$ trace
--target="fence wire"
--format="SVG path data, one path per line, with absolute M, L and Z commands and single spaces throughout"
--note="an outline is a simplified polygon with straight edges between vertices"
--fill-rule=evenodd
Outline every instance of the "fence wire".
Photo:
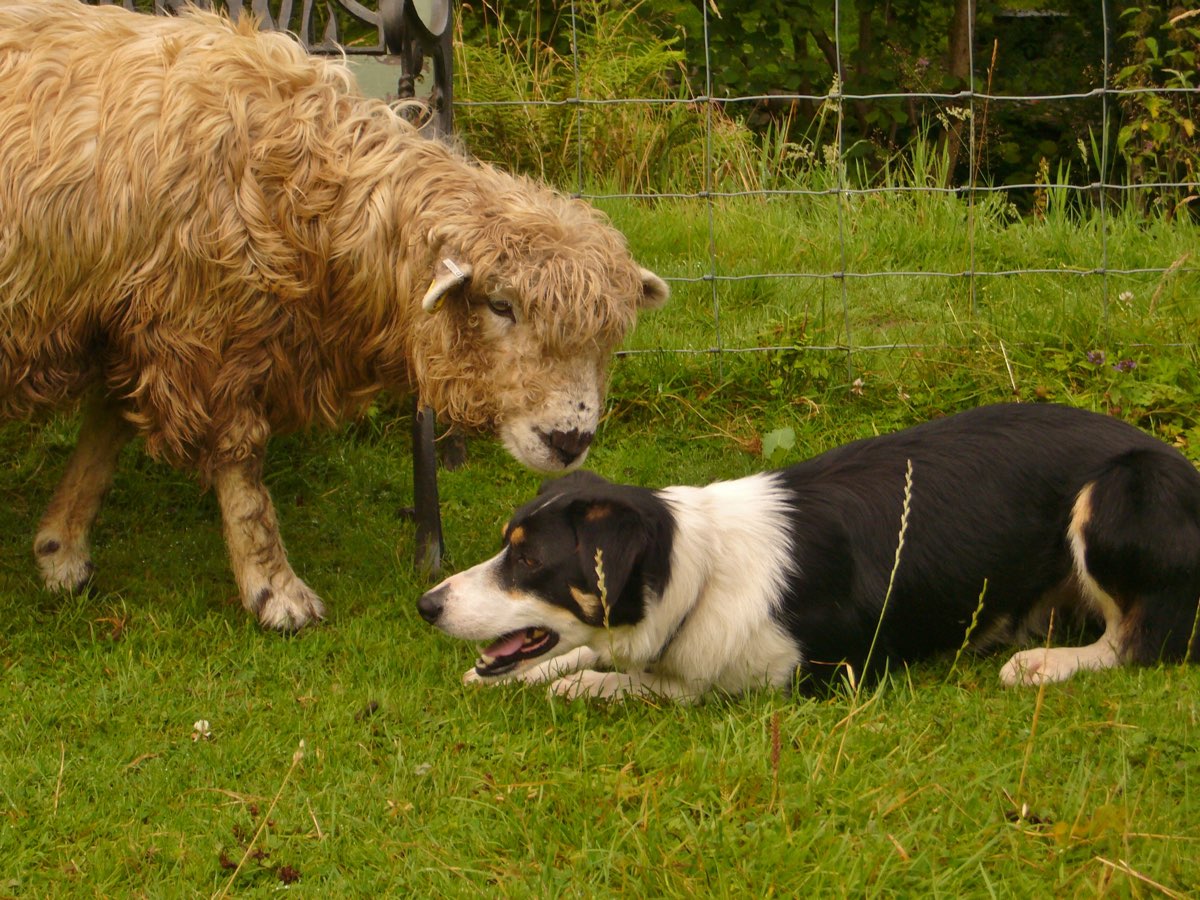
M 710 40 L 712 4 L 699 3 L 703 18 L 703 73 L 694 83 L 701 92 L 693 96 L 583 96 L 579 56 L 580 12 L 573 0 L 562 9 L 570 28 L 574 85 L 574 96 L 547 100 L 460 100 L 455 107 L 572 107 L 575 137 L 575 194 L 596 202 L 684 202 L 704 204 L 706 230 L 703 254 L 679 259 L 662 274 L 674 285 L 706 286 L 712 319 L 711 339 L 703 344 L 623 350 L 626 356 L 654 353 L 721 355 L 784 350 L 794 345 L 761 341 L 730 341 L 721 315 L 726 290 L 737 283 L 760 282 L 769 286 L 804 280 L 835 285 L 842 336 L 834 343 L 805 345 L 804 350 L 845 353 L 848 377 L 853 378 L 854 355 L 866 351 L 922 349 L 930 344 L 904 341 L 861 342 L 852 322 L 852 284 L 890 278 L 902 286 L 914 279 L 942 279 L 962 285 L 972 319 L 979 314 L 978 286 L 1000 279 L 1045 276 L 1100 281 L 1098 319 L 1108 320 L 1117 277 L 1164 277 L 1200 271 L 1191 260 L 1165 260 L 1145 265 L 1112 265 L 1109 252 L 1110 196 L 1119 198 L 1135 191 L 1195 189 L 1195 185 L 1157 180 L 1125 185 L 1108 179 L 1113 171 L 1110 144 L 1115 102 L 1145 94 L 1197 93 L 1185 87 L 1117 87 L 1112 82 L 1112 26 L 1108 1 L 1096 3 L 1105 36 L 1099 84 L 1091 90 L 1037 94 L 998 93 L 979 83 L 976 73 L 974 3 L 969 10 L 969 78 L 964 90 L 916 92 L 897 89 L 862 94 L 841 89 L 847 82 L 843 3 L 833 3 L 836 80 L 828 93 L 763 92 L 714 97 L 713 50 Z M 838 161 L 846 160 L 847 104 L 898 100 L 965 105 L 965 147 L 968 175 L 963 186 L 909 185 L 851 185 L 845 165 L 837 165 L 837 182 L 829 186 L 721 190 L 714 155 L 714 111 L 718 104 L 725 110 L 745 109 L 758 104 L 813 103 L 833 106 Z M 1093 201 L 1099 226 L 1098 258 L 1082 263 L 1071 258 L 1025 267 L 991 267 L 978 261 L 976 235 L 979 202 L 987 196 L 1047 190 L 1047 183 L 988 184 L 984 180 L 978 151 L 980 111 L 990 104 L 1063 103 L 1098 100 L 1102 135 L 1098 179 L 1086 184 L 1048 185 L 1059 191 Z M 695 191 L 661 192 L 633 191 L 589 192 L 582 123 L 591 110 L 632 105 L 653 106 L 688 105 L 704 111 L 704 169 L 702 185 Z M 944 194 L 966 199 L 966 265 L 953 270 L 892 270 L 851 265 L 849 199 L 905 193 Z M 735 273 L 723 272 L 719 262 L 721 242 L 718 226 L 725 201 L 746 197 L 770 198 L 789 197 L 834 197 L 837 211 L 838 266 L 828 272 L 794 269 Z

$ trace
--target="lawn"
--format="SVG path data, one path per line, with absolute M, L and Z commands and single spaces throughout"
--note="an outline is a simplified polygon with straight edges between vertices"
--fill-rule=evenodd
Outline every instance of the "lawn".
M 239 607 L 224 555 L 215 500 L 187 477 L 130 449 L 94 534 L 97 586 L 87 597 L 54 597 L 40 590 L 30 545 L 37 520 L 71 448 L 72 419 L 0 428 L 0 896 L 259 896 L 285 888 L 302 896 L 769 896 L 1194 896 L 1200 885 L 1200 669 L 1174 666 L 1086 674 L 1043 691 L 1002 689 L 996 675 L 1003 658 L 932 659 L 872 688 L 811 701 L 769 691 L 687 707 L 638 698 L 617 703 L 552 701 L 541 688 L 466 689 L 459 680 L 475 652 L 422 623 L 414 603 L 428 583 L 413 569 L 409 446 L 403 405 L 384 398 L 367 419 L 340 431 L 275 440 L 267 474 L 293 565 L 330 604 L 329 621 L 292 638 L 262 633 Z M 809 349 L 845 345 L 843 296 L 836 284 L 785 279 L 719 283 L 723 346 L 776 346 L 778 350 L 719 356 L 663 351 L 708 349 L 715 333 L 709 282 L 678 282 L 671 307 L 647 316 L 614 366 L 610 408 L 588 465 L 607 477 L 652 485 L 736 477 L 859 437 L 990 400 L 1058 400 L 1122 415 L 1200 459 L 1196 276 L 1188 271 L 1115 283 L 1104 316 L 1096 280 L 1051 275 L 986 279 L 973 301 L 961 282 L 916 277 L 854 283 L 849 327 L 871 344 L 910 340 L 922 347 L 857 353 Z M 440 477 L 449 571 L 495 552 L 504 520 L 538 485 L 492 441 L 472 440 L 467 465 Z M 805 271 L 825 271 L 830 236 L 814 223 L 788 221 L 785 209 L 735 208 L 724 245 L 736 271 L 793 272 L 802 243 Z M 676 279 L 708 264 L 679 208 L 609 208 L 643 260 Z M 988 230 L 975 265 L 999 271 L 1007 258 L 1075 260 L 1091 246 L 1053 223 Z M 904 254 L 921 254 L 929 269 L 955 265 L 934 256 L 952 242 L 898 240 L 898 219 L 864 215 L 856 227 L 872 269 L 909 271 Z M 1122 260 L 1174 260 L 1195 246 L 1195 229 L 1163 225 L 1124 230 L 1109 246 Z M 808 239 L 761 240 L 755 221 Z

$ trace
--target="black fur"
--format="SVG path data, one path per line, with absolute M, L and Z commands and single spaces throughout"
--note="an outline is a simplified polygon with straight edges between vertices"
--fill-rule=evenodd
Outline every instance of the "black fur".
M 706 488 L 648 489 L 615 484 L 581 472 L 550 482 L 509 520 L 501 554 L 434 587 L 417 604 L 424 619 L 461 638 L 496 641 L 465 680 L 550 680 L 560 694 L 608 696 L 639 690 L 692 699 L 712 688 L 736 691 L 763 684 L 787 685 L 799 665 L 801 686 L 816 689 L 849 670 L 859 679 L 969 643 L 983 647 L 1019 639 L 1052 621 L 1056 645 L 1070 638 L 1073 620 L 1090 617 L 1104 626 L 1103 636 L 1082 646 L 1017 654 L 1000 672 L 1009 685 L 1064 679 L 1080 668 L 1200 658 L 1200 472 L 1176 450 L 1127 424 L 1102 415 L 1054 405 L 1010 404 L 984 407 L 835 449 L 792 467 Z M 614 665 L 622 670 L 614 680 L 595 670 Z M 906 472 L 912 466 L 905 519 Z
M 1200 596 L 1200 475 L 1179 453 L 1128 425 L 1106 416 L 1058 406 L 1009 404 L 981 408 L 891 434 L 846 445 L 779 473 L 796 500 L 792 539 L 797 563 L 780 616 L 802 646 L 808 671 L 820 679 L 847 661 L 861 673 L 883 609 L 899 537 L 907 461 L 913 466 L 909 520 L 892 590 L 872 658 L 872 668 L 961 647 L 982 595 L 983 603 L 973 638 L 1000 630 L 1010 634 L 1056 591 L 1069 598 L 1076 595 L 1067 530 L 1076 496 L 1087 483 L 1097 481 L 1092 525 L 1086 531 L 1089 569 L 1126 610 L 1144 618 L 1143 599 L 1160 594 L 1151 617 L 1174 637 L 1159 641 L 1173 659 L 1182 657 Z M 1134 640 L 1125 649 L 1132 661 L 1152 662 L 1160 650 Z M 1109 543 L 1120 536 L 1124 548 L 1120 560 Z M 1159 568 L 1162 555 L 1171 555 L 1171 572 Z
M 775 473 L 792 503 L 789 542 L 794 565 L 776 615 L 803 652 L 802 672 L 819 686 L 848 664 L 861 676 L 962 646 L 983 598 L 971 638 L 1010 639 L 1055 606 L 1059 637 L 1080 597 L 1068 535 L 1073 506 L 1082 488 L 1092 483 L 1092 514 L 1084 530 L 1087 569 L 1123 612 L 1121 661 L 1143 663 L 1184 658 L 1200 604 L 1200 474 L 1180 453 L 1122 421 L 1062 406 L 1005 404 L 985 407 L 844 446 Z M 615 485 L 582 473 L 551 483 L 552 507 L 537 509 L 544 496 L 518 511 L 512 522 L 561 532 L 564 546 L 574 543 L 569 564 L 553 573 L 557 578 L 587 579 L 595 546 L 602 547 L 610 592 L 617 596 L 612 623 L 631 624 L 640 620 L 645 587 L 659 595 L 670 576 L 671 519 L 668 505 L 652 491 Z M 896 556 L 909 460 L 913 466 L 909 518 L 890 596 L 888 586 Z M 585 521 L 587 511 L 600 504 L 611 506 L 613 515 L 593 524 Z M 562 589 L 546 586 L 544 597 L 562 596 Z
M 537 498 L 516 510 L 506 527 L 505 538 L 508 550 L 502 562 L 502 578 L 510 588 L 538 594 L 550 603 L 566 606 L 591 625 L 602 625 L 604 613 L 582 610 L 569 592 L 571 587 L 597 597 L 601 595 L 598 570 L 602 568 L 609 626 L 634 624 L 643 618 L 646 589 L 659 594 L 666 580 L 671 552 L 673 525 L 670 510 L 648 489 L 611 483 L 593 473 L 580 471 L 544 483 Z M 516 545 L 509 538 L 520 529 L 526 537 Z

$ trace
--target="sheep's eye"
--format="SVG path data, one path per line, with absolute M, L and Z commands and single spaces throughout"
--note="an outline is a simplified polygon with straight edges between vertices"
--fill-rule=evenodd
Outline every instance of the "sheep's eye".
M 509 300 L 499 296 L 492 296 L 487 299 L 487 304 L 492 313 L 500 317 L 506 318 L 515 322 L 515 314 L 512 302 Z

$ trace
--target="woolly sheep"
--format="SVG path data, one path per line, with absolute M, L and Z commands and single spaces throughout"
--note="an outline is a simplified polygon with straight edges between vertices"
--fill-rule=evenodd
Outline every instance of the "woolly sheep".
M 419 134 L 389 105 L 362 97 L 344 64 L 310 57 L 293 39 L 195 10 L 178 17 L 156 17 L 66 0 L 0 0 L 0 421 L 83 400 L 78 446 L 37 530 L 33 549 L 48 588 L 79 590 L 93 574 L 88 535 L 124 444 L 140 433 L 149 453 L 196 472 L 217 494 L 231 563 L 244 605 L 264 626 L 293 630 L 324 614 L 323 602 L 292 572 L 261 473 L 269 435 L 352 417 L 382 388 L 415 395 L 440 415 L 465 427 L 495 431 L 518 461 L 548 472 L 580 463 L 599 420 L 609 358 L 642 309 L 666 301 L 663 280 L 634 264 L 621 236 L 587 205 L 482 164 Z

